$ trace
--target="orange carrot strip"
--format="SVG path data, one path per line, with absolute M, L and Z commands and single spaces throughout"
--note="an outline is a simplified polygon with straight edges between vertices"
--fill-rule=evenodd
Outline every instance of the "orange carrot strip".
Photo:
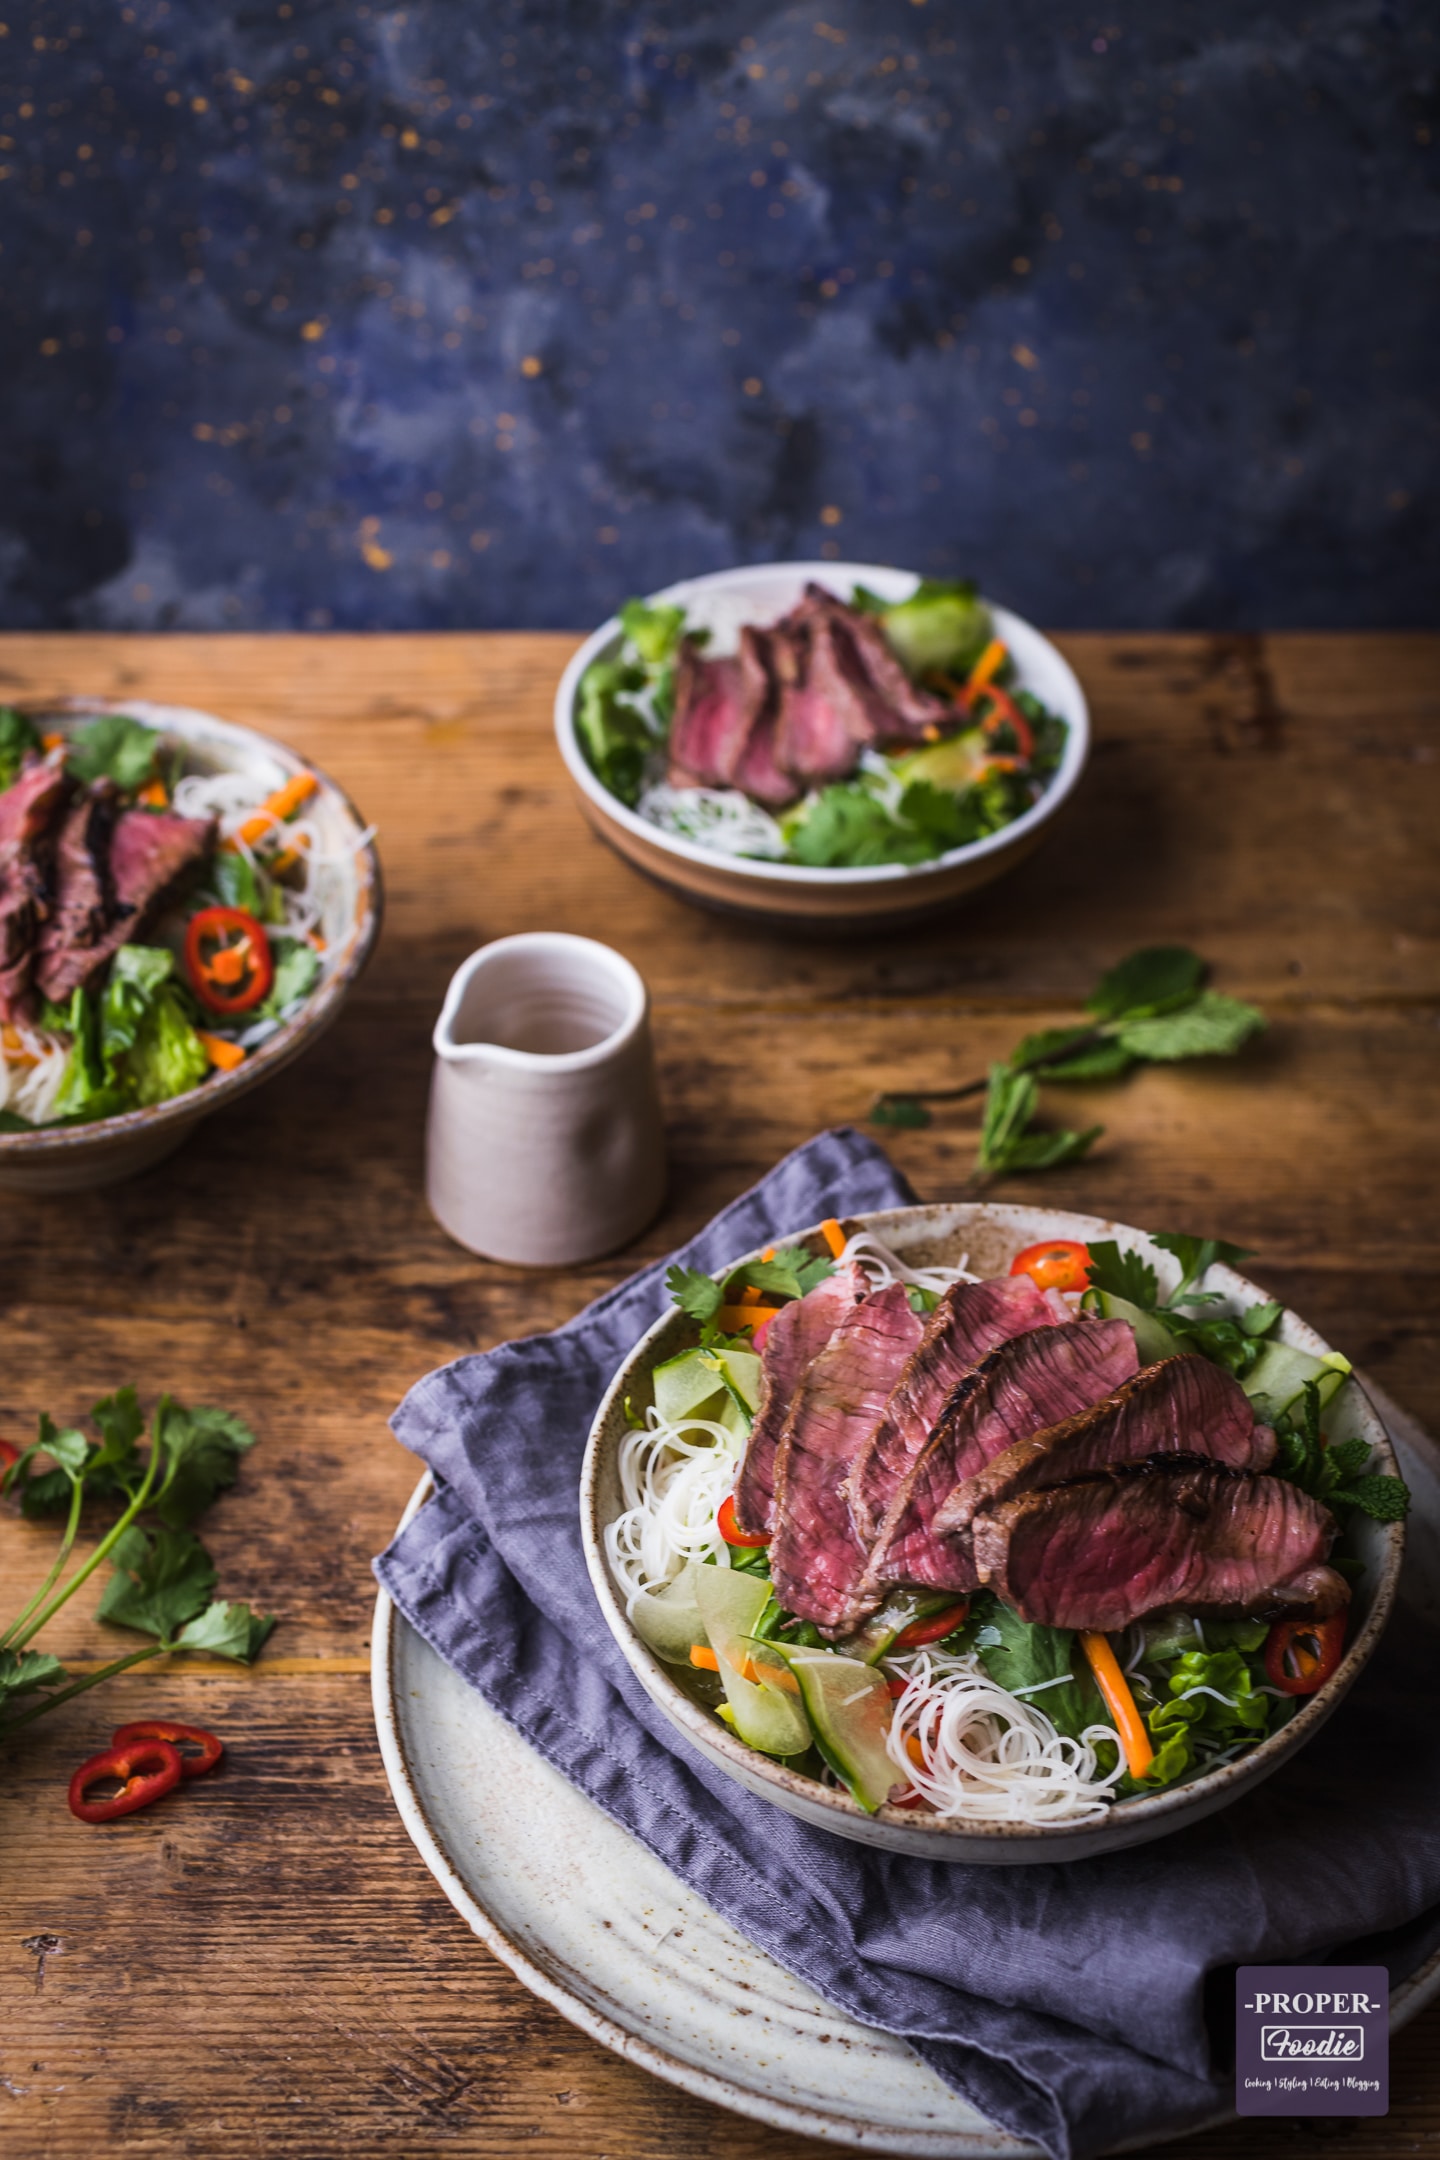
M 846 1241 L 845 1234 L 838 1220 L 830 1217 L 821 1226 L 821 1234 L 824 1238 L 832 1256 L 838 1259 L 843 1251 Z
M 140 790 L 136 799 L 139 804 L 163 809 L 168 807 L 169 799 L 163 782 L 157 778 L 153 780 Z
M 251 846 L 261 840 L 274 824 L 292 817 L 305 801 L 317 790 L 318 782 L 312 773 L 303 772 L 294 776 L 269 798 L 238 830 L 236 838 Z
M 726 1333 L 735 1333 L 747 1329 L 753 1329 L 763 1322 L 774 1318 L 782 1308 L 775 1305 L 759 1303 L 748 1305 L 722 1306 L 716 1317 L 718 1326 Z
M 1142 1777 L 1154 1758 L 1154 1749 L 1127 1680 L 1104 1633 L 1081 1631 L 1080 1639 L 1100 1692 L 1114 1720 L 1130 1775 L 1137 1780 Z
M 776 1249 L 773 1245 L 766 1248 L 763 1252 L 761 1256 L 762 1263 L 768 1263 L 774 1259 Z
M 246 1053 L 240 1045 L 208 1032 L 197 1030 L 197 1035 L 211 1065 L 222 1072 L 234 1070 L 245 1062 Z
M 762 1293 L 752 1285 L 745 1285 L 739 1294 L 738 1303 L 743 1306 L 748 1306 L 761 1303 Z
M 47 732 L 42 734 L 41 739 L 42 750 L 47 754 L 58 748 L 66 747 L 67 739 L 63 733 L 57 732 Z
M 969 676 L 967 686 L 971 690 L 983 687 L 991 682 L 1006 658 L 1006 647 L 1002 640 L 992 639 L 984 649 Z
M 706 1646 L 692 1646 L 689 1654 L 691 1665 L 697 1668 L 718 1673 L 719 1669 L 718 1659 L 714 1650 Z

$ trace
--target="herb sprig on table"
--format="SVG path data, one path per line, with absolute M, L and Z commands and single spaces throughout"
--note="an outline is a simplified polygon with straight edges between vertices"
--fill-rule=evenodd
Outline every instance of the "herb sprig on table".
M 983 1176 L 1051 1168 L 1084 1156 L 1104 1131 L 1035 1128 L 1040 1084 L 1116 1080 L 1144 1062 L 1172 1062 L 1199 1056 L 1232 1055 L 1265 1024 L 1263 1015 L 1252 1005 L 1206 988 L 1207 963 L 1187 947 L 1159 945 L 1134 952 L 1103 976 L 1085 1005 L 1087 1021 L 1033 1033 L 1022 1040 L 1006 1061 L 992 1065 L 986 1076 L 952 1088 L 928 1091 L 886 1091 L 872 1107 L 871 1122 L 898 1129 L 926 1127 L 931 1121 L 930 1104 L 986 1095 L 976 1167 Z
M 27 1520 L 64 1516 L 60 1547 L 44 1583 L 0 1633 L 0 1740 L 66 1700 L 139 1663 L 177 1651 L 205 1652 L 245 1663 L 253 1661 L 275 1625 L 275 1618 L 214 1596 L 217 1569 L 190 1525 L 221 1491 L 234 1484 L 240 1458 L 254 1443 L 254 1434 L 237 1416 L 209 1405 L 189 1409 L 165 1396 L 156 1408 L 145 1447 L 146 1426 L 134 1387 L 125 1387 L 94 1405 L 91 1415 L 98 1439 L 41 1415 L 37 1439 L 22 1452 L 7 1447 L 0 1492 L 16 1495 Z M 107 1560 L 113 1568 L 97 1610 L 101 1619 L 155 1639 L 93 1671 L 71 1674 L 57 1657 L 32 1646 L 37 1635 Z M 87 1501 L 118 1503 L 119 1512 L 92 1550 L 63 1581 Z

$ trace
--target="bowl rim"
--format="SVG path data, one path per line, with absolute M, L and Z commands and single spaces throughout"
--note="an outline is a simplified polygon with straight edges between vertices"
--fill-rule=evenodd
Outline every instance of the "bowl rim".
M 1047 1846 L 1060 1861 L 1068 1844 L 1090 1843 L 1109 1826 L 1162 1825 L 1169 1816 L 1182 1828 L 1202 1800 L 1232 1787 L 1224 1806 L 1267 1776 L 1307 1742 L 1343 1698 L 1376 1650 L 1395 1603 L 1405 1542 L 1404 1522 L 1384 1525 L 1384 1555 L 1367 1617 L 1333 1674 L 1279 1731 L 1270 1734 L 1249 1754 L 1182 1784 L 1112 1802 L 1103 1816 L 1065 1824 L 1032 1824 L 924 1816 L 886 1804 L 870 1816 L 846 1791 L 825 1786 L 750 1748 L 686 1694 L 633 1628 L 609 1569 L 598 1512 L 598 1478 L 604 1432 L 613 1407 L 633 1387 L 635 1373 L 651 1344 L 675 1323 L 675 1309 L 666 1309 L 639 1339 L 619 1367 L 596 1411 L 582 1464 L 579 1499 L 586 1563 L 602 1614 L 629 1666 L 670 1721 L 735 1772 L 752 1792 L 769 1785 L 833 1816 L 851 1835 L 870 1823 L 909 1830 L 908 1850 L 942 1857 L 945 1843 Z M 1149 1234 L 1129 1224 L 1068 1210 L 1021 1204 L 959 1201 L 924 1203 L 842 1216 L 847 1232 L 871 1227 L 888 1243 L 887 1228 L 949 1215 L 952 1233 L 970 1216 L 1028 1218 L 1026 1243 L 1049 1236 L 1113 1237 L 1165 1262 L 1170 1258 L 1149 1244 Z M 1330 1348 L 1316 1330 L 1287 1307 L 1280 1320 L 1281 1336 L 1318 1356 Z M 1374 1445 L 1384 1468 L 1398 1470 L 1384 1420 L 1351 1372 L 1364 1413 L 1376 1430 Z M 1217 1287 L 1256 1302 L 1266 1302 L 1266 1292 L 1232 1268 L 1218 1266 L 1210 1271 Z M 793 1242 L 820 1234 L 819 1223 L 784 1235 Z M 730 1264 L 760 1257 L 759 1245 Z
M 575 733 L 574 714 L 580 680 L 588 666 L 623 634 L 618 615 L 612 615 L 586 638 L 567 663 L 554 696 L 554 724 L 558 746 L 572 780 L 595 809 L 630 834 L 685 861 L 733 872 L 742 879 L 815 889 L 860 888 L 921 883 L 938 873 L 1001 853 L 1048 822 L 1072 794 L 1088 761 L 1091 733 L 1088 701 L 1075 673 L 1053 642 L 1023 617 L 987 599 L 997 632 L 1037 639 L 1061 675 L 1073 708 L 1064 714 L 1068 734 L 1060 765 L 1037 802 L 999 831 L 920 864 L 889 864 L 852 868 L 820 868 L 724 854 L 653 825 L 611 794 L 590 768 Z M 921 582 L 920 574 L 891 566 L 823 561 L 785 561 L 731 567 L 674 583 L 646 597 L 646 604 L 682 603 L 694 595 L 726 589 L 742 580 L 789 582 L 796 580 L 904 583 L 910 592 Z
M 384 914 L 383 879 L 375 837 L 344 790 L 318 764 L 278 738 L 201 709 L 130 697 L 108 698 L 81 695 L 17 700 L 29 718 L 51 718 L 62 726 L 120 710 L 189 740 L 226 738 L 239 747 L 262 750 L 291 773 L 313 773 L 324 796 L 338 805 L 356 827 L 358 876 L 355 919 L 343 955 L 300 1010 L 230 1073 L 220 1072 L 166 1101 L 77 1125 L 38 1127 L 30 1132 L 0 1133 L 0 1160 L 31 1162 L 76 1154 L 103 1142 L 121 1141 L 202 1116 L 241 1097 L 290 1063 L 334 1021 L 346 996 L 373 954 Z

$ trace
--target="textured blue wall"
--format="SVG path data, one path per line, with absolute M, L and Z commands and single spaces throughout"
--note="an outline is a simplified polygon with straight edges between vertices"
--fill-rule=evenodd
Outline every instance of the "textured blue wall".
M 1439 446 L 1435 325 L 1437 41 L 1434 9 L 1349 0 L 1258 10 L 1253 0 L 1156 0 L 1119 18 L 1048 0 L 858 0 L 633 7 L 540 0 L 411 0 L 408 6 L 80 0 L 13 13 L 0 44 L 0 622 L 148 627 L 586 625 L 627 593 L 737 560 L 825 552 L 980 578 L 994 595 L 1053 625 L 1420 624 L 1436 620 Z

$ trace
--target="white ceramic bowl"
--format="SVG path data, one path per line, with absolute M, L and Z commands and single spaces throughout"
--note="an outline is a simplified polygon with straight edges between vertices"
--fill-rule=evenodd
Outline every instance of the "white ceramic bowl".
M 1303 1747 L 1341 1702 L 1377 1646 L 1393 1604 L 1404 1547 L 1404 1526 L 1353 1518 L 1350 1535 L 1366 1570 L 1353 1592 L 1351 1639 L 1337 1672 L 1285 1725 L 1246 1756 L 1186 1784 L 1116 1802 L 1099 1821 L 1047 1827 L 941 1820 L 886 1806 L 870 1817 L 843 1791 L 827 1788 L 748 1747 L 686 1693 L 635 1632 L 604 1552 L 604 1530 L 622 1509 L 616 1463 L 628 1395 L 641 1410 L 651 1400 L 649 1376 L 654 1366 L 694 1341 L 694 1323 L 674 1309 L 650 1328 L 617 1374 L 596 1416 L 582 1471 L 581 1514 L 588 1568 L 605 1619 L 638 1680 L 673 1725 L 715 1766 L 793 1815 L 855 1841 L 934 1860 L 989 1864 L 1041 1863 L 1090 1857 L 1147 1842 L 1199 1821 L 1255 1787 Z M 1163 1287 L 1178 1280 L 1175 1261 L 1131 1227 L 1054 1209 L 963 1203 L 912 1207 L 846 1219 L 847 1231 L 865 1227 L 914 1264 L 967 1264 L 981 1276 L 1004 1274 L 1016 1252 L 1044 1238 L 1113 1239 L 1153 1262 Z M 1337 1393 L 1327 1419 L 1333 1434 L 1364 1436 L 1375 1450 L 1376 1467 L 1394 1474 L 1397 1468 L 1384 1425 L 1353 1380 Z M 1207 1281 L 1243 1305 L 1264 1301 L 1265 1293 L 1229 1269 L 1215 1268 Z M 1289 1311 L 1279 1327 L 1281 1340 L 1319 1356 L 1330 1346 Z
M 1014 656 L 1020 686 L 1032 692 L 1067 723 L 1067 741 L 1059 767 L 1037 804 L 1001 831 L 924 864 L 822 869 L 726 856 L 653 826 L 614 797 L 590 768 L 575 731 L 575 712 L 581 678 L 593 660 L 610 655 L 623 634 L 614 616 L 586 639 L 567 665 L 555 696 L 555 726 L 559 746 L 587 817 L 603 838 L 630 862 L 687 899 L 715 908 L 823 928 L 912 918 L 940 909 L 1016 865 L 1030 853 L 1072 792 L 1089 757 L 1089 711 L 1079 681 L 1055 647 L 1027 622 L 992 604 L 995 628 Z M 695 623 L 714 629 L 714 649 L 723 651 L 740 622 L 771 623 L 794 605 L 812 580 L 846 598 L 861 583 L 890 601 L 904 600 L 920 581 L 914 573 L 874 565 L 801 562 L 736 568 L 678 583 L 650 597 L 654 604 L 682 604 Z
M 0 1134 L 0 1190 L 40 1193 L 90 1189 L 134 1175 L 168 1156 L 205 1117 L 267 1081 L 306 1050 L 333 1021 L 375 947 L 383 911 L 379 858 L 356 810 L 336 784 L 307 759 L 272 738 L 201 711 L 131 699 L 104 701 L 77 698 L 31 709 L 30 717 L 64 733 L 100 714 L 121 711 L 185 744 L 190 769 L 252 772 L 268 794 L 303 770 L 316 775 L 320 789 L 306 806 L 327 847 L 346 855 L 351 867 L 335 908 L 342 935 L 331 940 L 330 967 L 302 1008 L 231 1073 L 215 1073 L 195 1089 L 160 1104 L 91 1123 Z

